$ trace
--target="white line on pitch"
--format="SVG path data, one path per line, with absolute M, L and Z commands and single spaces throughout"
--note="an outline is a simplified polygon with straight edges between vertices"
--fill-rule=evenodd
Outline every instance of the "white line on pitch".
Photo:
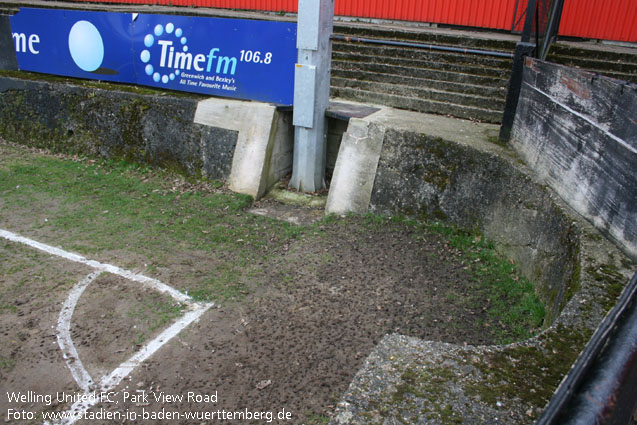
M 192 310 L 187 313 L 176 322 L 161 333 L 136 353 L 108 375 L 104 376 L 100 381 L 97 391 L 108 392 L 112 390 L 137 367 L 156 352 L 160 348 L 178 334 L 186 327 L 200 318 L 214 303 L 204 304 L 198 304 L 191 306 Z M 82 418 L 89 409 L 97 404 L 99 397 L 85 397 L 84 399 L 74 403 L 68 411 L 70 413 L 69 417 L 54 423 L 60 425 L 71 425 Z M 51 425 L 48 421 L 44 425 Z
M 112 372 L 101 379 L 98 385 L 98 390 L 107 392 L 113 389 L 137 367 L 190 324 L 198 320 L 214 303 L 203 304 L 196 302 L 189 296 L 155 279 L 110 265 L 87 259 L 83 256 L 41 243 L 5 230 L 0 229 L 0 237 L 19 243 L 68 260 L 90 266 L 96 270 L 74 286 L 66 300 L 58 320 L 57 335 L 59 344 L 61 348 L 68 366 L 74 378 L 82 390 L 88 395 L 92 385 L 93 381 L 81 362 L 70 335 L 70 324 L 75 306 L 87 286 L 103 272 L 108 272 L 145 285 L 161 292 L 167 293 L 177 300 L 186 304 L 188 312 L 168 328 L 162 332 Z M 85 397 L 86 401 L 79 401 L 72 405 L 70 411 L 71 416 L 55 423 L 62 425 L 70 425 L 82 418 L 85 412 L 97 403 L 97 398 Z
M 86 265 L 96 269 L 120 276 L 132 281 L 138 282 L 154 289 L 168 294 L 178 301 L 189 304 L 193 302 L 192 298 L 185 294 L 155 279 L 142 275 L 111 265 L 88 259 L 78 254 L 72 253 L 53 246 L 47 245 L 2 229 L 0 229 L 0 236 L 11 241 L 21 243 L 37 249 L 52 255 L 64 258 L 68 260 Z
M 83 365 L 80 359 L 71 337 L 70 329 L 71 325 L 71 319 L 77 302 L 88 285 L 100 275 L 103 271 L 95 271 L 76 284 L 71 291 L 65 302 L 58 318 L 57 333 L 57 339 L 67 365 L 73 377 L 83 391 L 88 393 L 93 383 L 93 381 L 90 375 Z

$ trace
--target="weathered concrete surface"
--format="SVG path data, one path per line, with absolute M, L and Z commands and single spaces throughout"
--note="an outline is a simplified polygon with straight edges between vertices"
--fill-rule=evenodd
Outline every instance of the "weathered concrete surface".
M 0 14 L 0 69 L 11 70 L 17 70 L 17 60 L 16 58 L 14 41 L 12 35 L 10 25 L 9 16 Z
M 381 150 L 386 128 L 373 122 L 372 116 L 368 118 L 351 118 L 347 130 L 342 139 L 327 200 L 326 213 L 332 213 L 341 214 L 350 212 L 359 213 L 365 213 L 368 209 Z
M 573 216 L 573 225 L 580 229 L 580 287 L 551 326 L 539 335 L 526 341 L 503 346 L 462 346 L 434 341 L 427 341 L 396 334 L 386 336 L 368 357 L 339 404 L 331 425 L 444 424 L 490 425 L 495 424 L 528 424 L 534 422 L 607 312 L 615 303 L 619 293 L 634 271 L 634 267 L 612 243 L 601 238 L 596 230 L 582 219 Z
M 637 168 L 637 122 L 634 117 L 637 106 L 637 86 L 582 71 L 528 58 L 525 68 L 521 96 L 512 133 L 511 146 L 538 175 L 541 181 L 549 185 L 573 208 L 589 220 L 606 235 L 616 241 L 629 256 L 637 260 L 637 181 L 635 177 Z
M 523 274 L 535 281 L 539 295 L 547 305 L 546 329 L 538 336 L 525 341 L 504 346 L 461 346 L 394 335 L 387 335 L 369 356 L 338 406 L 332 425 L 411 424 L 530 424 L 540 413 L 606 313 L 613 306 L 636 266 L 616 247 L 543 185 L 509 150 L 489 142 L 497 133 L 497 127 L 386 109 L 371 117 L 375 124 L 387 126 L 369 208 L 387 214 L 405 214 L 421 218 L 436 219 L 481 231 L 521 267 Z
M 199 102 L 194 119 L 195 123 L 239 132 L 232 164 L 232 170 L 229 177 L 229 188 L 233 191 L 250 195 L 257 199 L 263 196 L 266 192 L 270 188 L 291 170 L 292 162 L 293 139 L 290 120 L 290 113 L 279 112 L 275 106 L 269 104 L 216 98 L 212 98 Z
M 570 226 L 570 219 L 555 202 L 552 193 L 534 182 L 508 150 L 489 142 L 497 132 L 496 126 L 403 111 L 382 107 L 379 111 L 361 120 L 353 120 L 344 136 L 328 200 L 327 211 L 336 213 L 373 211 L 388 214 L 400 213 L 415 217 L 449 222 L 461 227 L 479 230 L 498 245 L 499 249 L 518 264 L 525 276 L 537 283 L 539 295 L 548 308 L 547 324 L 557 317 L 569 294 L 574 290 L 575 259 L 579 250 L 577 231 Z
M 96 83 L 67 83 L 54 78 L 49 81 L 37 81 L 0 76 L 0 135 L 7 140 L 60 152 L 94 154 L 109 158 L 121 158 L 176 169 L 188 175 L 204 177 L 210 179 L 227 179 L 230 174 L 237 136 L 235 131 L 193 123 L 194 114 L 201 97 L 188 95 L 146 94 L 151 91 Z
M 259 198 L 270 188 L 291 170 L 293 139 L 290 111 L 281 111 L 269 104 L 222 99 L 207 99 L 197 96 L 179 94 L 171 95 L 133 87 L 76 82 L 70 83 L 52 77 L 50 82 L 0 76 L 0 135 L 8 140 L 62 152 L 96 154 L 109 158 L 121 158 L 176 169 L 188 175 L 228 181 L 232 190 Z
M 391 128 L 386 133 L 371 200 L 371 210 L 387 214 L 402 213 L 411 216 L 448 222 L 462 228 L 477 229 L 498 245 L 499 249 L 518 264 L 525 275 L 537 284 L 538 295 L 547 306 L 549 323 L 558 315 L 572 282 L 574 271 L 574 259 L 578 251 L 576 230 L 570 227 L 570 219 L 554 202 L 551 194 L 518 169 L 514 162 L 497 153 L 497 145 L 485 151 L 475 144 L 460 144 L 424 133 Z

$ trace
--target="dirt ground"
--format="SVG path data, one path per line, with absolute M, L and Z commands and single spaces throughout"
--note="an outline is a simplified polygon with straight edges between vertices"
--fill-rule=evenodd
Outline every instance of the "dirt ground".
M 359 219 L 349 218 L 323 227 L 328 236 L 310 240 L 300 239 L 283 247 L 276 260 L 259 265 L 260 271 L 246 298 L 219 305 L 165 346 L 118 388 L 117 403 L 105 403 L 92 409 L 135 412 L 168 410 L 178 412 L 224 409 L 228 411 L 291 412 L 291 419 L 279 423 L 324 423 L 371 349 L 385 334 L 395 332 L 427 339 L 459 343 L 483 344 L 493 342 L 485 327 L 489 325 L 482 303 L 472 297 L 472 280 L 457 258 L 458 253 L 448 247 L 440 236 L 416 233 L 409 226 L 393 225 L 389 227 L 363 225 Z M 78 303 L 73 320 L 72 333 L 80 355 L 92 376 L 100 376 L 111 370 L 140 347 L 139 334 L 148 333 L 150 311 L 135 317 L 136 303 L 153 295 L 132 287 L 124 279 L 105 275 L 91 285 Z M 53 330 L 43 324 L 55 322 L 60 299 L 47 305 L 48 314 L 26 303 L 20 304 L 15 315 L 3 315 L 3 339 L 8 338 L 22 354 L 19 366 L 2 379 L 2 391 L 16 391 L 15 382 L 19 381 L 23 390 L 38 388 L 43 369 L 51 382 L 66 382 L 66 392 L 72 388 L 71 380 L 56 348 Z M 124 399 L 124 392 L 142 394 L 146 394 L 199 395 L 216 395 L 216 402 L 201 402 L 196 399 L 177 403 L 150 400 Z M 63 261 L 55 267 L 46 267 L 46 282 L 61 280 L 71 283 L 82 275 L 70 272 L 78 267 Z M 4 251 L 18 250 L 23 253 L 29 249 L 2 241 Z M 53 363 L 34 367 L 32 359 L 44 356 Z M 230 420 L 213 423 L 268 423 L 264 421 Z M 192 420 L 181 419 L 155 423 L 190 424 Z M 33 270 L 25 266 L 26 279 L 38 277 Z M 35 322 L 41 328 L 36 339 L 30 330 Z M 50 407 L 58 410 L 69 407 L 67 402 Z M 118 423 L 122 421 L 87 421 L 83 423 Z M 5 251 L 3 258 L 14 257 L 18 262 L 16 255 Z M 61 297 L 65 291 L 52 291 Z M 24 370 L 37 371 L 29 375 Z
M 295 415 L 288 423 L 323 423 L 321 418 L 327 418 L 374 345 L 387 333 L 396 332 L 428 339 L 459 343 L 481 344 L 490 342 L 488 334 L 478 319 L 486 320 L 481 304 L 461 305 L 448 301 L 471 291 L 470 281 L 459 263 L 442 260 L 453 256 L 436 237 L 416 240 L 406 228 L 403 232 L 381 229 L 371 232 L 350 227 L 351 231 L 344 234 L 340 225 L 328 230 L 331 237 L 322 245 L 310 245 L 300 242 L 288 248 L 287 253 L 274 263 L 265 265 L 267 280 L 284 284 L 264 285 L 242 303 L 216 309 L 153 358 L 146 368 L 134 374 L 130 384 L 132 388 L 152 387 L 154 391 L 182 394 L 192 391 L 203 394 L 218 393 L 217 406 L 228 410 L 289 411 Z M 182 403 L 176 409 L 196 411 L 204 406 L 197 403 Z M 151 401 L 145 409 L 160 410 L 163 404 Z M 142 411 L 133 403 L 127 403 L 125 409 Z M 316 422 L 308 422 L 306 418 L 315 418 Z
M 474 344 L 493 344 L 501 324 L 487 316 L 488 297 L 478 289 L 460 253 L 440 236 L 403 223 L 374 222 L 361 216 L 326 220 L 313 228 L 274 246 L 262 260 L 253 255 L 232 296 L 224 299 L 166 344 L 119 385 L 108 399 L 88 410 L 94 413 L 120 412 L 114 419 L 79 420 L 85 424 L 155 423 L 166 424 L 242 423 L 326 424 L 340 398 L 376 343 L 387 333 L 399 333 L 430 340 Z M 56 341 L 55 328 L 60 309 L 71 288 L 89 273 L 90 269 L 0 238 L 0 273 L 0 296 L 0 418 L 8 423 L 43 423 L 39 420 L 9 420 L 7 410 L 66 411 L 72 403 L 55 401 L 58 392 L 79 393 Z M 70 331 L 83 363 L 96 382 L 184 313 L 173 300 L 114 275 L 104 274 L 91 283 L 77 304 Z M 243 261 L 241 251 L 208 253 L 195 250 L 160 252 L 155 259 L 124 246 L 89 257 L 136 270 L 186 292 L 203 270 Z M 0 204 L 14 212 L 0 215 L 0 227 L 71 250 L 86 247 L 99 233 L 88 235 L 29 223 L 46 221 L 64 203 L 47 199 L 48 210 L 36 207 L 40 194 L 28 206 Z M 260 215 L 271 215 L 302 226 L 323 216 L 318 209 L 284 206 L 270 199 L 251 206 Z M 8 393 L 52 394 L 54 400 L 8 400 Z M 271 231 L 263 221 L 247 222 L 251 226 L 262 226 L 265 232 Z

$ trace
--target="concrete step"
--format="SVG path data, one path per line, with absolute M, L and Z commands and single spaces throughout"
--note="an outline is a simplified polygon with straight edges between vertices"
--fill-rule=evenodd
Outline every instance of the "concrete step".
M 489 50 L 512 52 L 515 50 L 515 45 L 519 38 L 508 34 L 489 33 L 488 35 L 475 31 L 459 31 L 430 28 L 386 27 L 371 25 L 357 25 L 350 23 L 335 23 L 334 33 L 347 36 L 367 38 L 373 38 L 400 41 L 406 41 L 437 45 L 456 46 Z
M 555 63 L 587 70 L 595 73 L 633 83 L 637 83 L 637 48 L 618 46 L 588 42 L 575 43 L 561 41 L 552 46 L 547 60 Z
M 443 87 L 445 91 L 470 95 L 475 95 L 493 98 L 503 100 L 506 96 L 506 86 L 500 87 L 487 87 L 483 86 L 428 79 L 409 77 L 393 74 L 388 74 L 376 72 L 365 72 L 358 70 L 346 70 L 332 69 L 332 78 L 336 78 L 358 80 L 390 84 L 407 85 L 405 86 L 415 87 L 439 89 Z
M 332 87 L 331 92 L 332 96 L 361 102 L 385 105 L 401 109 L 411 110 L 420 112 L 444 115 L 484 122 L 495 123 L 501 122 L 501 112 L 491 110 L 482 108 L 444 102 L 439 102 L 431 100 L 369 91 L 351 88 L 340 88 Z
M 357 42 L 333 41 L 332 80 L 332 94 L 352 100 L 384 104 L 393 107 L 496 123 L 500 123 L 512 64 L 511 59 L 469 54 L 436 51 L 404 46 L 387 46 Z M 336 23 L 334 33 L 355 38 L 365 38 L 488 50 L 513 53 L 518 36 L 441 29 L 387 26 L 351 23 Z
M 477 55 L 469 55 L 416 48 L 376 45 L 354 42 L 333 41 L 333 52 L 344 53 L 348 53 L 372 56 L 398 58 L 411 60 L 428 61 L 461 65 L 466 65 L 483 67 L 489 69 L 496 69 L 510 71 L 513 63 L 510 59 Z
M 332 60 L 345 61 L 352 63 L 367 63 L 393 65 L 407 69 L 408 68 L 433 69 L 444 72 L 449 72 L 466 74 L 480 76 L 495 77 L 507 80 L 510 73 L 510 69 L 502 68 L 495 68 L 483 66 L 479 66 L 463 63 L 444 62 L 445 57 L 433 56 L 428 60 L 424 60 L 418 56 L 407 58 L 402 57 L 385 55 L 381 56 L 349 52 L 333 51 Z
M 550 55 L 547 59 L 548 61 L 568 66 L 587 70 L 595 73 L 633 83 L 637 83 L 637 63 L 613 62 L 596 59 L 591 59 L 561 55 Z
M 551 46 L 549 56 L 568 56 L 585 60 L 597 60 L 603 62 L 624 62 L 637 64 L 637 48 L 623 48 L 610 45 L 590 45 L 583 43 L 566 43 L 558 42 Z
M 506 87 L 508 80 L 500 77 L 489 77 L 456 72 L 443 72 L 439 69 L 433 68 L 416 68 L 378 63 L 357 62 L 353 63 L 347 61 L 337 60 L 332 60 L 332 69 L 343 70 L 356 70 L 366 72 L 377 72 L 387 74 L 394 74 L 403 77 L 408 77 L 444 81 L 490 87 Z
M 395 95 L 405 97 L 414 97 L 438 102 L 442 102 L 476 107 L 493 111 L 501 114 L 504 109 L 505 103 L 504 99 L 499 97 L 489 97 L 472 94 L 467 94 L 445 91 L 444 86 L 440 88 L 416 87 L 402 84 L 373 82 L 346 78 L 332 77 L 332 86 L 335 90 L 337 96 L 340 88 L 346 88 L 357 89 L 370 92 Z

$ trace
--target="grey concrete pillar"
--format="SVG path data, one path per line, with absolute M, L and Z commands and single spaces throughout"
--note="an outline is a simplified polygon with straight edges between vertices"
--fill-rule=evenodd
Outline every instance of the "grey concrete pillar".
M 18 70 L 14 41 L 12 37 L 9 16 L 7 15 L 0 15 L 0 69 L 11 70 Z
M 298 16 L 297 39 L 298 59 L 295 70 L 294 111 L 293 123 L 295 127 L 293 170 L 291 185 L 300 191 L 315 192 L 325 187 L 326 137 L 326 124 L 325 111 L 329 102 L 331 54 L 331 37 L 333 29 L 334 0 L 298 0 Z

